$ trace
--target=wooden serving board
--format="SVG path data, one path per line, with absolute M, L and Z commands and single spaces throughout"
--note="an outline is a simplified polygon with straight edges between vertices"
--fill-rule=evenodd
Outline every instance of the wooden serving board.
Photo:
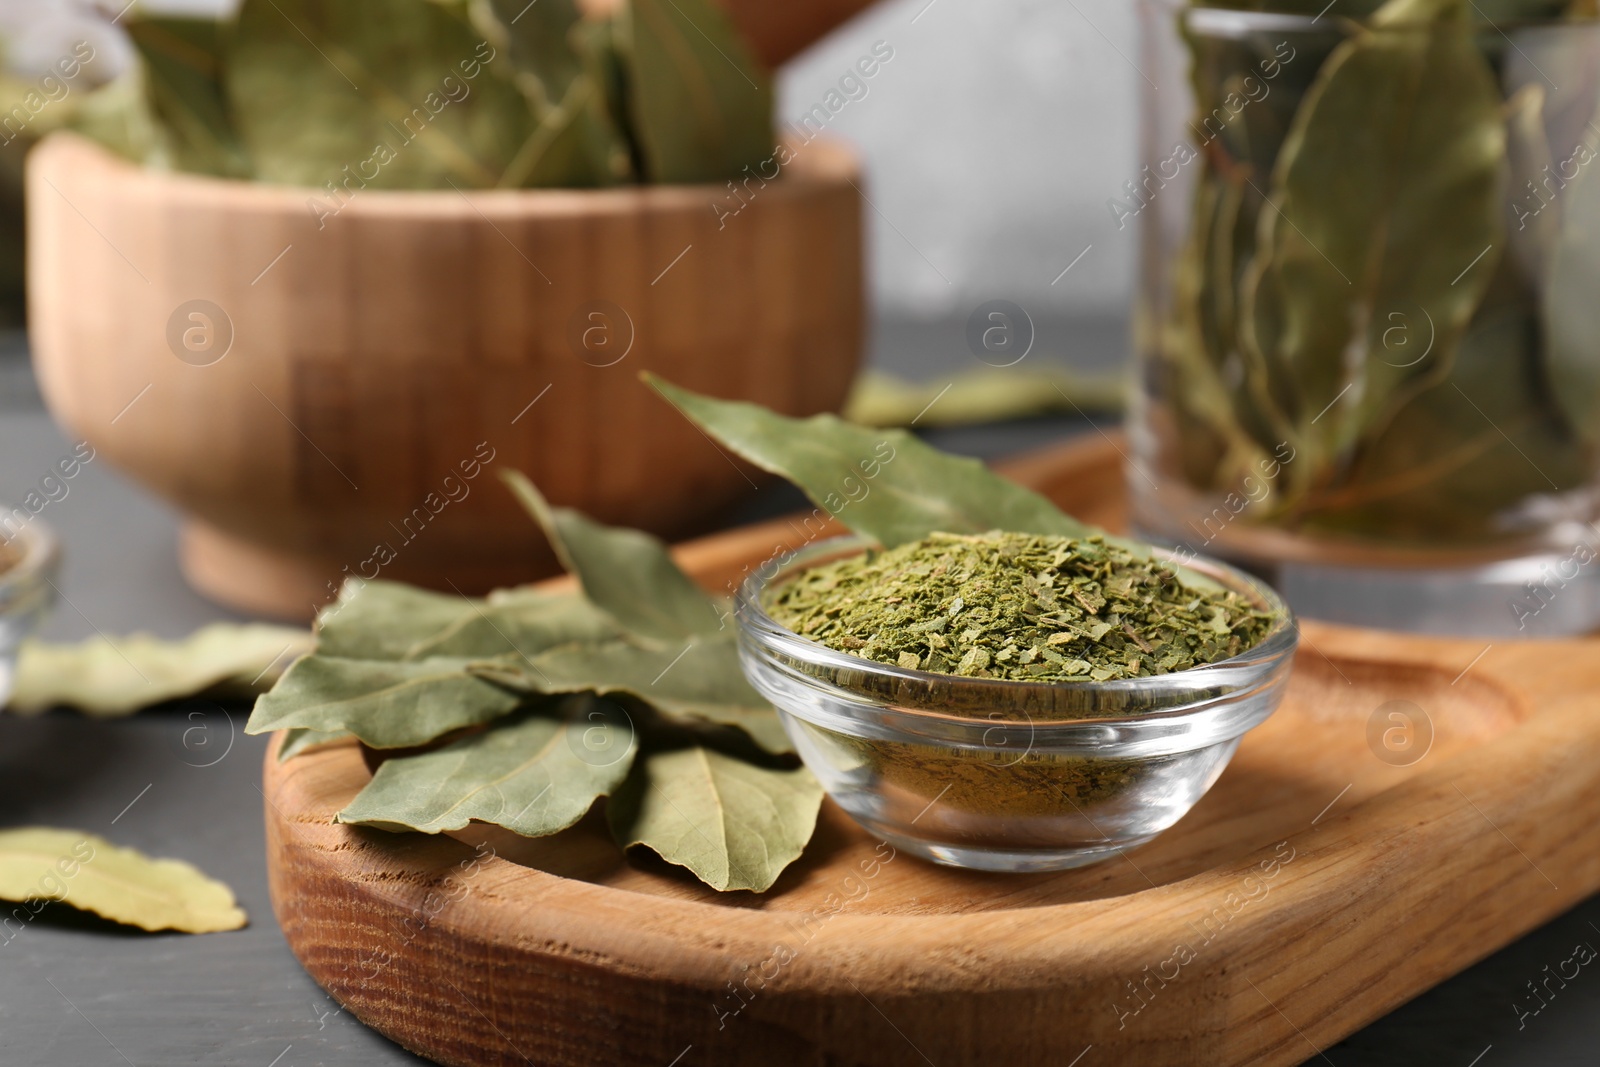
M 1230 768 L 1190 815 L 1153 843 L 1094 867 L 1051 874 L 993 875 L 939 868 L 883 847 L 828 804 L 809 851 L 767 895 L 718 894 L 652 857 L 624 859 L 599 826 L 586 823 L 558 839 L 530 841 L 496 830 L 434 838 L 334 826 L 330 819 L 370 777 L 360 749 L 341 745 L 266 768 L 269 868 L 275 910 L 293 950 L 312 976 L 368 1025 L 447 1065 L 917 1065 L 1066 1064 L 1101 1065 L 1295 1064 L 1600 889 L 1600 641 L 1485 642 L 1414 637 L 1306 623 L 1287 700 L 1272 719 L 1246 737 Z M 1116 527 L 1123 517 L 1118 445 L 1109 439 L 1060 447 L 1007 469 L 1085 518 Z M 679 559 L 714 589 L 803 535 L 798 525 L 780 521 L 683 545 Z M 1382 743 L 1395 702 L 1432 728 L 1425 754 L 1408 765 Z

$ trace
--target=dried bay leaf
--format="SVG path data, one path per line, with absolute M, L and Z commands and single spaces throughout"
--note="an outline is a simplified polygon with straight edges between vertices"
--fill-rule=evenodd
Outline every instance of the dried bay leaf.
M 1144 558 L 1156 554 L 1149 544 L 1114 536 L 1065 514 L 1045 497 L 993 473 L 979 461 L 936 450 L 905 430 L 860 428 L 827 413 L 799 419 L 782 416 L 756 404 L 715 399 L 685 390 L 647 373 L 643 379 L 710 436 L 760 468 L 787 478 L 843 525 L 887 548 L 938 533 L 985 533 L 993 530 L 1075 537 L 1100 536 Z M 1195 589 L 1220 589 L 1214 580 L 1190 568 L 1174 565 L 1184 583 Z
M 1245 298 L 1261 340 L 1262 357 L 1298 386 L 1297 427 L 1308 462 L 1288 466 L 1288 476 L 1300 486 L 1386 421 L 1406 398 L 1447 375 L 1456 347 L 1488 283 L 1503 243 L 1499 204 L 1505 169 L 1505 134 L 1495 76 L 1472 36 L 1465 0 L 1389 0 L 1355 36 L 1334 50 L 1301 104 L 1273 174 L 1273 209 L 1263 213 L 1255 270 Z M 1414 361 L 1386 350 L 1383 340 L 1395 314 L 1431 323 L 1432 356 Z
M 501 188 L 524 188 L 547 187 L 576 188 L 607 185 L 627 175 L 616 163 L 621 151 L 607 118 L 599 91 L 586 75 L 573 80 L 560 102 L 544 111 L 537 126 L 528 135 L 506 167 L 497 184 Z
M 738 34 L 727 15 L 709 0 L 630 0 L 613 18 L 615 48 L 623 69 L 628 113 L 647 181 L 658 183 L 690 183 L 719 181 L 739 175 L 743 167 L 754 167 L 773 156 L 776 147 L 772 126 L 773 99 L 770 79 Z
M 719 890 L 767 891 L 789 864 L 799 857 L 812 835 L 823 792 L 815 778 L 806 769 L 770 770 L 703 747 L 646 754 L 635 762 L 633 772 L 607 806 L 607 817 L 616 841 L 625 848 L 646 846 L 668 862 L 687 868 L 701 880 Z
M 492 823 L 526 836 L 544 836 L 571 826 L 626 778 L 636 751 L 636 739 L 596 709 L 595 698 L 586 694 L 558 701 L 426 754 L 386 759 L 363 790 L 337 817 L 339 822 L 432 833 L 463 828 L 473 821 Z M 594 731 L 606 733 L 603 743 L 594 742 Z
M 228 57 L 226 81 L 230 105 L 260 181 L 318 187 L 356 175 L 354 187 L 419 189 L 494 187 L 537 121 L 529 103 L 512 79 L 508 57 L 500 56 L 466 20 L 464 6 L 421 0 L 388 0 L 379 18 L 363 0 L 243 0 Z
M 170 700 L 211 692 L 232 696 L 251 694 L 267 689 L 292 659 L 312 650 L 312 635 L 305 630 L 267 625 L 217 623 L 202 628 L 183 640 L 168 641 L 140 633 L 114 639 L 95 637 L 72 645 L 27 641 L 21 646 L 10 710 L 24 714 L 38 713 L 56 706 L 70 706 L 94 716 L 117 717 Z
M 135 14 L 123 24 L 143 61 L 143 83 L 149 105 L 161 122 L 164 146 L 174 166 L 183 170 L 229 177 L 247 177 L 252 169 L 237 136 L 223 84 L 224 37 L 229 25 L 215 19 Z
M 295 663 L 272 690 L 258 699 L 246 728 L 248 735 L 301 727 L 323 733 L 347 731 L 374 749 L 422 745 L 454 730 L 491 721 L 514 711 L 523 697 L 467 669 L 480 663 L 467 657 L 435 657 L 407 662 L 349 659 L 314 654 Z
M 396 660 L 406 658 L 411 649 L 475 612 L 473 601 L 460 596 L 434 592 L 393 581 L 350 579 L 341 586 L 337 600 L 320 611 L 316 626 L 318 654 L 343 658 Z
M 63 121 L 65 127 L 96 142 L 116 155 L 139 164 L 159 163 L 166 148 L 155 118 L 151 112 L 144 86 L 145 77 L 142 65 L 134 64 L 110 81 L 84 94 Z
M 1173 265 L 1174 312 L 1167 322 L 1140 324 L 1154 334 L 1164 379 L 1163 392 L 1173 398 L 1173 414 L 1184 446 L 1180 456 L 1189 479 L 1200 485 L 1230 486 L 1255 469 L 1267 448 L 1247 429 L 1258 421 L 1249 417 L 1249 394 L 1227 386 L 1225 362 L 1237 358 L 1236 348 L 1218 327 L 1216 307 L 1232 303 L 1231 296 L 1217 295 L 1224 287 L 1213 273 L 1218 270 L 1232 272 L 1231 250 L 1219 257 L 1215 243 L 1234 236 L 1230 227 L 1216 223 L 1231 192 L 1226 182 L 1205 171 L 1197 184 L 1193 210 L 1195 222 Z
M 802 420 L 779 415 L 756 404 L 709 398 L 646 374 L 647 383 L 716 440 L 756 466 L 788 479 L 847 527 L 888 547 L 920 539 L 931 532 L 980 533 L 997 528 L 1013 532 L 1084 536 L 1098 531 L 1064 514 L 1046 498 L 994 474 L 978 461 L 935 450 L 904 430 L 865 429 L 825 413 Z
M 616 165 L 627 156 L 608 114 L 602 89 L 578 51 L 579 13 L 572 0 L 492 0 L 491 7 L 507 35 L 516 82 L 528 98 L 537 119 L 497 182 L 500 188 L 577 187 L 604 185 L 628 177 L 628 168 Z
M 537 86 L 537 100 L 543 106 L 554 107 L 564 98 L 571 83 L 583 74 L 583 63 L 568 39 L 579 23 L 580 15 L 574 0 L 492 0 L 490 5 L 495 17 L 504 28 L 509 44 L 511 61 L 517 68 L 519 77 L 529 79 Z
M 1590 476 L 1589 463 L 1560 419 L 1550 417 L 1536 355 L 1540 341 L 1537 317 L 1529 307 L 1514 307 L 1480 317 L 1465 337 L 1449 379 L 1415 396 L 1374 440 L 1345 485 L 1313 496 L 1306 523 L 1320 529 L 1357 534 L 1375 527 L 1420 543 L 1482 543 L 1509 536 L 1537 534 L 1548 523 L 1542 508 L 1523 509 L 1522 502 L 1582 486 Z
M 618 181 L 639 181 L 645 172 L 633 119 L 629 112 L 627 79 L 618 47 L 618 34 L 614 20 L 582 20 L 570 38 L 581 59 L 589 82 L 597 92 L 593 102 L 613 143 L 610 167 L 613 178 Z
M 335 603 L 324 610 L 318 621 L 318 652 L 322 655 L 355 659 L 413 660 L 437 656 L 488 657 L 515 653 L 527 656 L 570 641 L 603 640 L 621 636 L 616 621 L 597 607 L 572 594 L 548 594 L 525 588 L 497 590 L 484 599 L 437 593 L 388 581 L 347 581 Z
M 0 898 L 36 904 L 53 899 L 114 921 L 151 931 L 176 930 L 194 934 L 240 929 L 248 921 L 229 888 L 185 862 L 173 859 L 151 859 L 132 849 L 116 846 L 100 837 L 74 830 L 47 828 L 0 829 Z
M 578 578 L 588 599 L 609 613 L 630 631 L 652 638 L 681 641 L 694 635 L 718 633 L 723 627 L 722 613 L 712 599 L 679 568 L 661 540 L 641 531 L 603 525 L 573 509 L 551 507 L 533 483 L 519 472 L 506 472 L 501 477 L 544 530 L 565 569 Z
M 721 634 L 694 638 L 680 647 L 647 645 L 629 637 L 603 642 L 566 644 L 521 661 L 506 659 L 470 668 L 506 686 L 548 695 L 581 692 L 635 696 L 671 720 L 732 726 L 742 730 L 767 751 L 780 754 L 793 750 L 772 707 L 749 685 L 739 665 L 737 643 L 731 631 Z
M 521 589 L 492 592 L 482 607 L 462 616 L 455 624 L 418 643 L 405 657 L 411 659 L 443 655 L 479 657 L 514 655 L 526 658 L 561 645 L 611 640 L 624 634 L 614 617 L 582 597 L 574 594 L 547 594 Z

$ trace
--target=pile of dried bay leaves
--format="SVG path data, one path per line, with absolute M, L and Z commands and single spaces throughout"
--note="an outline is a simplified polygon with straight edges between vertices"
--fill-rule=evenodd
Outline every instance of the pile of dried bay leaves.
M 590 187 L 633 182 L 666 183 L 720 181 L 772 156 L 771 80 L 712 0 L 622 0 L 607 17 L 583 17 L 572 0 L 384 0 L 243 0 L 235 15 L 222 20 L 129 12 L 121 18 L 142 60 L 125 77 L 99 91 L 73 122 L 77 129 L 136 161 L 197 173 L 338 190 L 340 196 L 365 189 Z
M 1222 496 L 1288 457 L 1248 519 L 1294 529 L 1420 544 L 1481 542 L 1534 535 L 1555 519 L 1592 517 L 1600 428 L 1600 192 L 1600 30 L 1593 0 L 1262 0 L 1198 0 L 1172 10 L 1188 50 L 1197 105 L 1189 130 L 1198 149 L 1189 232 L 1140 328 L 1164 465 L 1196 489 Z M 1218 6 L 1302 17 L 1298 20 L 1219 18 Z

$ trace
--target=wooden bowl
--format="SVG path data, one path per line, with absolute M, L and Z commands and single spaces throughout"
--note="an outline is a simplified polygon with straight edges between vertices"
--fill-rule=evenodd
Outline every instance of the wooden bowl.
M 838 407 L 858 366 L 864 329 L 858 162 L 836 143 L 805 144 L 779 180 L 767 183 L 580 191 L 320 192 L 141 169 L 74 135 L 56 135 L 35 148 L 28 162 L 29 307 L 35 365 L 48 406 L 69 431 L 184 512 L 183 571 L 200 591 L 245 611 L 304 618 L 350 573 L 471 592 L 527 580 L 554 569 L 543 541 L 494 475 L 513 468 L 527 472 L 552 499 L 609 521 L 681 536 L 731 501 L 753 478 L 637 380 L 645 368 L 687 386 L 801 415 Z

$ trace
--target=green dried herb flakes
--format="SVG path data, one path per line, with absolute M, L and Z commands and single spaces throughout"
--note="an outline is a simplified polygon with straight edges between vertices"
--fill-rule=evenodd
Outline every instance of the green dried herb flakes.
M 1185 586 L 1167 564 L 1135 555 L 1096 536 L 1080 539 L 993 531 L 982 535 L 935 533 L 919 541 L 813 568 L 775 589 L 767 608 L 776 621 L 823 645 L 864 658 L 908 668 L 966 676 L 1040 682 L 1105 681 L 1169 673 L 1230 658 L 1257 644 L 1271 628 L 1274 617 L 1231 592 L 1201 591 Z

